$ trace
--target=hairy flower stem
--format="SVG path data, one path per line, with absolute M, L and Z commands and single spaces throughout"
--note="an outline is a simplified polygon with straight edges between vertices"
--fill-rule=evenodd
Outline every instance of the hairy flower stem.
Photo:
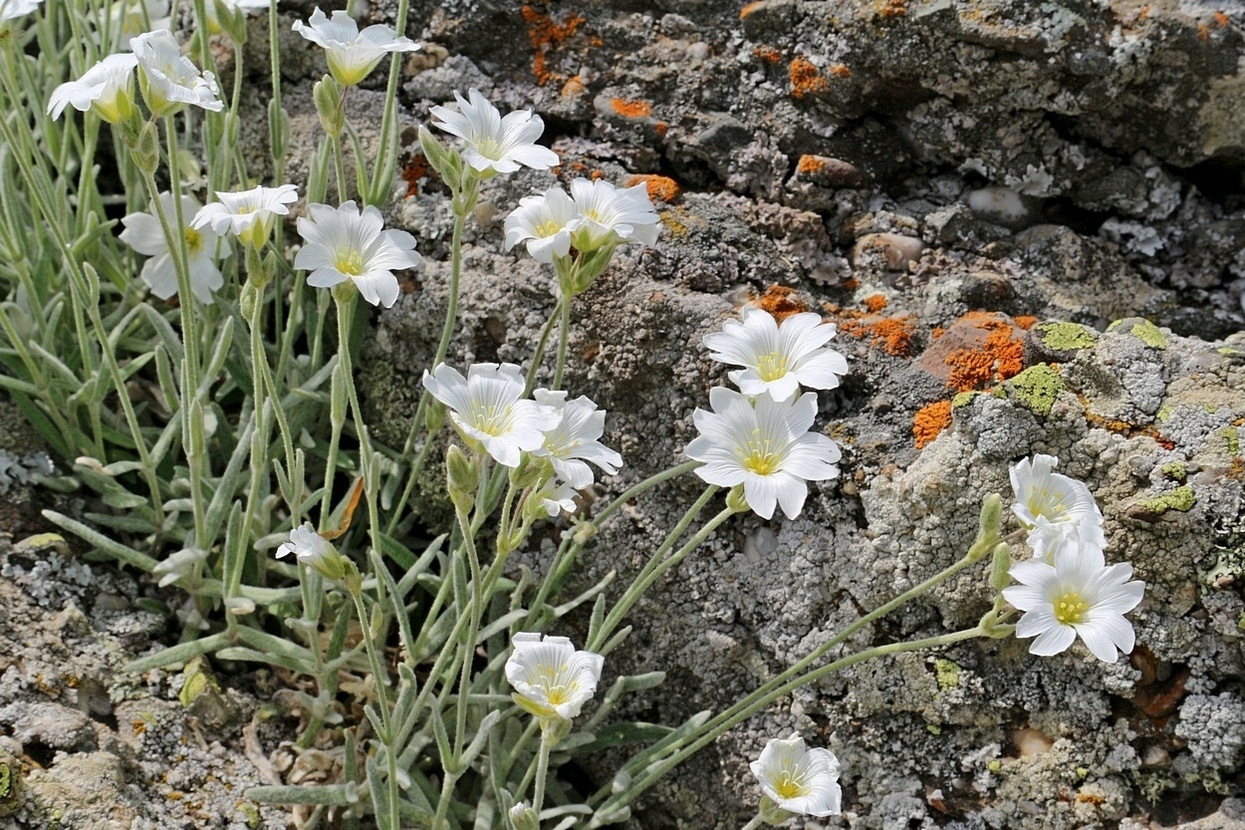
M 761 827 L 764 822 L 763 817 L 759 814 L 752 818 L 741 830 L 755 830 Z
M 360 471 L 364 479 L 364 495 L 368 505 L 369 523 L 369 536 L 372 547 L 379 552 L 383 550 L 380 541 L 378 494 L 376 478 L 376 457 L 364 419 L 353 377 L 353 370 L 350 349 L 350 330 L 357 294 L 353 294 L 348 301 L 337 300 L 337 317 L 339 336 L 338 351 L 342 369 L 341 373 L 347 390 L 351 409 L 354 415 L 356 431 L 360 446 Z
M 561 319 L 561 308 L 568 301 L 559 295 L 554 311 L 544 325 L 537 345 L 531 360 L 525 383 L 524 397 L 530 395 L 534 387 L 536 377 L 554 325 Z M 556 383 L 553 388 L 558 388 Z
M 663 573 L 678 563 L 692 550 L 700 545 L 719 526 L 732 515 L 740 511 L 730 505 L 707 522 L 681 549 L 667 559 L 666 555 L 695 519 L 707 503 L 720 488 L 715 485 L 709 485 L 698 499 L 679 521 L 608 614 L 598 630 L 593 633 L 585 647 L 586 651 L 599 652 L 630 609 L 640 598 L 650 585 Z
M 395 118 L 398 99 L 397 89 L 403 60 L 402 52 L 394 52 L 391 57 L 389 74 L 385 96 L 385 104 L 380 130 L 380 143 L 376 157 L 376 164 L 366 198 L 367 204 L 379 204 L 387 198 L 393 180 L 396 163 L 397 148 L 395 144 L 396 132 Z M 399 0 L 394 26 L 396 37 L 404 37 L 409 10 L 409 0 Z
M 533 813 L 538 817 L 542 808 L 545 792 L 547 775 L 551 751 L 553 746 L 552 742 L 542 733 L 538 755 L 532 805 Z
M 463 539 L 463 545 L 467 553 L 471 576 L 471 590 L 468 627 L 461 645 L 463 656 L 456 707 L 456 715 L 453 751 L 454 759 L 443 759 L 443 767 L 451 762 L 457 769 L 465 741 L 472 661 L 483 611 L 484 598 L 479 559 L 469 518 L 462 505 L 456 505 L 456 515 Z
M 570 310 L 571 306 L 571 296 L 565 293 L 560 299 L 558 308 L 559 312 L 559 338 L 553 383 L 553 389 L 562 389 L 562 379 L 567 359 L 571 318 Z
M 399 798 L 399 786 L 397 768 L 397 757 L 395 736 L 385 689 L 388 681 L 388 675 L 378 657 L 373 640 L 373 627 L 363 605 L 361 591 L 357 586 L 350 586 L 350 592 L 362 630 L 362 637 L 375 680 L 378 715 L 385 734 L 376 736 L 384 746 L 388 768 L 387 775 L 388 814 L 395 823 L 391 826 L 380 830 L 399 830 L 400 825 Z

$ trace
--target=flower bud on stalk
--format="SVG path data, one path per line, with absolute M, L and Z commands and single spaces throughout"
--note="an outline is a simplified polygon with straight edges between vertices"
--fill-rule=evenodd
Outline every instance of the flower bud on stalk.
M 465 512 L 469 511 L 474 504 L 474 498 L 479 486 L 480 468 L 478 459 L 467 455 L 458 445 L 452 445 L 447 452 L 446 463 L 448 493 L 453 503 Z
M 313 98 L 322 128 L 327 135 L 335 139 L 339 137 L 344 130 L 345 120 L 345 114 L 342 105 L 342 92 L 341 87 L 331 75 L 324 75 L 322 80 L 316 83 L 313 90 Z

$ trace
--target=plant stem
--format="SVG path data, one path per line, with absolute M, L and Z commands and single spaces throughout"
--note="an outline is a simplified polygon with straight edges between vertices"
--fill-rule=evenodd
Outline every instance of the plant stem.
M 760 814 L 752 818 L 741 830 L 755 830 L 761 826 L 764 820 Z
M 537 817 L 538 822 L 543 803 L 546 786 L 546 781 L 552 744 L 542 735 L 538 756 L 533 796 L 533 811 Z
M 559 301 L 559 338 L 557 356 L 553 381 L 553 389 L 561 389 L 564 370 L 566 365 L 571 319 L 570 311 L 571 307 L 571 297 L 564 292 Z
M 560 295 L 553 312 L 544 325 L 536 348 L 532 357 L 525 384 L 524 397 L 531 394 L 540 365 L 550 336 L 554 325 L 561 317 L 561 309 L 566 300 Z
M 470 618 L 465 638 L 462 642 L 463 658 L 459 683 L 459 692 L 456 703 L 456 729 L 454 739 L 454 758 L 450 759 L 457 768 L 465 741 L 472 661 L 483 610 L 482 580 L 479 559 L 469 518 L 461 505 L 456 504 L 456 516 L 463 535 L 463 545 L 467 552 L 471 576 Z
M 360 590 L 352 589 L 350 591 L 360 623 L 363 629 L 362 636 L 375 680 L 378 713 L 385 734 L 378 737 L 385 747 L 388 766 L 387 785 L 388 805 L 389 814 L 395 823 L 391 828 L 382 828 L 382 830 L 396 830 L 400 827 L 399 790 L 395 736 L 385 689 L 388 681 L 388 675 L 378 658 L 372 639 L 373 633 L 370 620 L 365 611 Z

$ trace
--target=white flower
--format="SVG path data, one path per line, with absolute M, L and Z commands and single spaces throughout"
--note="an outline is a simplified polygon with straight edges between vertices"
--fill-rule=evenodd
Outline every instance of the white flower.
M 784 400 L 794 395 L 801 385 L 816 389 L 833 389 L 839 385 L 839 378 L 848 372 L 846 357 L 825 345 L 837 333 L 834 323 L 824 323 L 816 313 L 800 313 L 789 316 L 779 325 L 771 314 L 759 308 L 745 306 L 741 322 L 732 320 L 725 323 L 722 331 L 705 336 L 704 345 L 712 351 L 709 357 L 721 362 L 746 368 L 728 372 L 728 377 L 747 396 L 758 396 L 767 392 L 776 400 Z
M 299 217 L 296 228 L 306 242 L 296 255 L 294 268 L 309 270 L 308 284 L 315 287 L 330 287 L 351 279 L 368 303 L 389 308 L 396 302 L 401 290 L 393 271 L 417 267 L 422 259 L 414 250 L 416 242 L 412 234 L 399 230 L 383 230 L 384 221 L 379 209 L 370 205 L 360 211 L 352 199 L 336 209 L 324 204 L 309 205 L 310 218 Z
M 167 299 L 178 293 L 177 272 L 162 227 L 153 207 L 152 213 L 133 213 L 122 218 L 123 229 L 119 238 L 140 254 L 150 257 L 144 264 L 140 276 L 158 298 Z M 184 235 L 188 255 L 189 275 L 192 292 L 199 301 L 210 305 L 213 301 L 212 292 L 222 287 L 224 282 L 216 262 L 231 254 L 229 243 L 209 228 L 195 229 L 188 224 L 180 230 Z M 175 206 L 171 192 L 160 193 L 160 201 L 167 220 L 175 233 Z M 183 220 L 189 221 L 201 206 L 192 196 L 184 195 L 182 199 Z
M 1075 538 L 1065 538 L 1053 551 L 1053 564 L 1037 560 L 1022 561 L 1012 566 L 1010 574 L 1020 585 L 1005 588 L 1002 593 L 1005 599 L 1024 613 L 1016 625 L 1016 636 L 1024 638 L 1037 636 L 1029 648 L 1031 653 L 1043 656 L 1053 655 L 1066 650 L 1079 635 L 1094 656 L 1106 662 L 1115 662 L 1118 650 L 1126 654 L 1132 651 L 1135 640 L 1134 630 L 1123 615 L 1138 605 L 1144 593 L 1143 581 L 1128 581 L 1133 573 L 1131 565 L 1124 563 L 1105 566 L 1102 549 Z
M 217 234 L 223 235 L 228 232 L 235 234 L 243 244 L 254 244 L 257 249 L 267 242 L 275 215 L 288 215 L 290 205 L 297 201 L 297 185 L 287 184 L 275 188 L 260 186 L 250 190 L 238 192 L 215 192 L 219 202 L 208 204 L 199 211 L 191 222 L 192 227 L 199 228 L 210 225 Z
M 555 517 L 564 512 L 574 513 L 577 507 L 575 500 L 576 489 L 566 483 L 557 481 L 554 477 L 542 482 L 540 487 L 528 497 L 531 504 L 541 506 L 539 511 L 551 517 Z M 537 511 L 533 510 L 532 516 L 537 516 Z
M 129 118 L 133 110 L 132 80 L 138 58 L 132 53 L 111 54 L 92 67 L 78 80 L 61 84 L 52 92 L 47 110 L 54 118 L 59 118 L 68 104 L 83 113 L 93 108 L 103 120 L 115 124 Z
M 525 242 L 529 254 L 540 263 L 551 263 L 555 256 L 564 257 L 568 255 L 571 244 L 571 223 L 579 215 L 575 205 L 566 192 L 559 187 L 548 189 L 544 194 L 525 197 L 520 200 L 520 205 L 505 219 L 506 251 L 521 242 Z
M 305 521 L 301 526 L 294 528 L 291 532 L 289 541 L 280 545 L 276 551 L 276 557 L 281 558 L 293 553 L 302 562 L 309 565 L 313 565 L 335 554 L 334 546 L 317 532 L 312 524 Z
M 1009 470 L 1016 501 L 1011 510 L 1031 532 L 1026 540 L 1038 558 L 1045 557 L 1065 539 L 1075 537 L 1102 550 L 1106 547 L 1102 515 L 1093 496 L 1085 484 L 1069 477 L 1052 472 L 1059 460 L 1053 456 L 1038 454 L 1032 460 L 1024 459 Z
M 584 704 L 593 697 L 603 667 L 604 657 L 594 653 L 575 649 L 570 640 L 564 637 L 545 636 L 535 633 L 520 632 L 514 635 L 512 642 L 514 649 L 505 666 L 506 679 L 516 691 L 514 698 L 520 706 L 542 720 L 555 718 L 568 721 L 579 715 Z
M 479 445 L 500 464 L 512 468 L 519 467 L 522 453 L 540 449 L 545 439 L 545 432 L 558 426 L 560 414 L 552 408 L 523 398 L 526 383 L 521 370 L 517 365 L 483 363 L 470 366 L 466 378 L 453 368 L 442 362 L 430 374 L 426 369 L 422 383 L 435 398 L 450 409 L 450 418 L 464 439 Z
M 399 37 L 392 28 L 379 24 L 369 26 L 360 32 L 356 22 L 347 12 L 340 10 L 333 11 L 331 20 L 317 7 L 306 24 L 296 20 L 292 29 L 324 49 L 330 73 L 343 86 L 357 85 L 372 71 L 387 53 L 413 51 L 420 48 L 418 44 L 405 37 Z
M 188 58 L 182 55 L 179 43 L 169 31 L 162 29 L 143 34 L 130 40 L 130 46 L 136 57 L 140 73 L 140 86 L 150 109 L 157 116 L 171 115 L 189 104 L 211 111 L 222 111 L 223 103 L 218 99 L 219 89 L 212 72 L 201 73 Z
M 111 4 L 109 11 L 111 29 L 110 34 L 114 43 L 128 43 L 130 39 L 138 36 L 145 32 L 171 28 L 170 0 L 117 0 Z
M 560 412 L 560 422 L 545 433 L 543 446 L 532 455 L 550 457 L 556 477 L 576 490 L 591 486 L 595 477 L 586 462 L 592 462 L 608 475 L 616 474 L 623 460 L 617 452 L 601 444 L 599 440 L 604 430 L 605 412 L 597 410 L 596 404 L 585 396 L 567 401 L 567 392 L 538 389 L 532 394 L 535 400 Z
M 644 183 L 620 190 L 604 180 L 591 181 L 582 177 L 571 181 L 570 189 L 578 214 L 572 225 L 572 245 L 580 251 L 585 252 L 632 242 L 647 246 L 655 243 L 659 233 L 659 220 Z
M 839 447 L 829 437 L 808 431 L 817 415 L 816 393 L 809 393 L 781 402 L 767 396 L 757 397 L 754 404 L 744 395 L 724 387 L 715 387 L 710 393 L 711 412 L 697 408 L 694 421 L 700 435 L 687 446 L 686 456 L 706 463 L 695 471 L 705 482 L 728 487 L 743 484 L 745 500 L 754 512 L 767 520 L 772 516 L 777 502 L 788 518 L 798 517 L 807 495 L 806 481 L 831 479 L 838 476 Z
M 43 0 L 0 0 L 0 24 L 26 15 L 35 11 Z
M 529 110 L 510 112 L 503 118 L 495 107 L 476 89 L 472 88 L 469 92 L 470 101 L 464 100 L 457 91 L 455 97 L 459 107 L 457 112 L 441 105 L 430 108 L 434 126 L 463 139 L 465 143 L 463 157 L 471 168 L 480 173 L 509 173 L 518 170 L 520 165 L 542 171 L 560 163 L 556 153 L 535 143 L 543 131 L 543 120 Z
M 822 748 L 808 748 L 798 733 L 787 739 L 772 739 L 768 741 L 758 760 L 751 762 L 750 769 L 759 782 L 765 796 L 780 809 L 792 814 L 804 814 L 820 817 L 841 814 L 841 789 L 838 783 L 840 768 L 836 757 L 830 750 Z

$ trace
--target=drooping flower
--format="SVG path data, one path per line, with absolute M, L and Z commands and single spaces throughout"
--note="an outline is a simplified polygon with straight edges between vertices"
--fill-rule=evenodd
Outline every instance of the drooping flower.
M 543 721 L 556 719 L 568 721 L 579 715 L 584 704 L 594 696 L 604 663 L 604 656 L 575 649 L 569 638 L 522 632 L 514 635 L 512 643 L 514 649 L 505 666 L 506 679 L 515 690 L 513 698 L 524 709 Z
M 796 518 L 801 511 L 807 495 L 807 481 L 832 479 L 838 476 L 839 447 L 828 436 L 809 432 L 817 413 L 816 394 L 811 392 L 785 401 L 776 401 L 768 395 L 755 398 L 755 406 L 747 396 L 724 387 L 715 387 L 710 393 L 711 412 L 697 408 L 693 419 L 700 434 L 685 450 L 687 457 L 706 462 L 694 472 L 708 483 L 729 487 L 742 484 L 747 505 L 762 518 L 770 519 L 777 504 L 788 518 Z
M 137 252 L 149 257 L 141 270 L 140 277 L 160 299 L 168 299 L 179 292 L 176 267 L 159 219 L 153 207 L 151 213 L 133 213 L 122 218 L 124 228 L 119 237 Z M 224 281 L 216 262 L 232 253 L 228 240 L 221 237 L 210 228 L 196 229 L 187 223 L 181 230 L 186 242 L 191 289 L 195 297 L 204 304 L 213 303 L 213 292 L 223 286 Z M 172 193 L 162 192 L 159 197 L 167 220 L 172 227 L 175 222 L 175 207 Z M 182 213 L 184 221 L 189 222 L 201 206 L 192 196 L 182 195 Z
M 350 279 L 370 304 L 392 307 L 400 293 L 400 286 L 393 271 L 417 267 L 423 259 L 414 250 L 416 242 L 412 234 L 399 230 L 384 230 L 384 218 L 376 206 L 368 205 L 361 212 L 352 199 L 335 209 L 325 204 L 314 204 L 307 207 L 311 217 L 299 217 L 296 228 L 306 242 L 296 255 L 294 268 L 309 270 L 308 284 L 315 287 L 331 287 Z
M 1035 559 L 1016 563 L 1010 570 L 1011 576 L 1021 584 L 1002 589 L 1004 598 L 1024 613 L 1017 624 L 1015 635 L 1022 638 L 1037 637 L 1030 646 L 1030 653 L 1048 656 L 1065 651 L 1079 635 L 1093 655 L 1104 662 L 1115 662 L 1119 652 L 1131 653 L 1135 642 L 1134 630 L 1123 615 L 1139 605 L 1144 592 L 1144 581 L 1129 581 L 1133 573 L 1132 566 L 1124 562 L 1106 566 L 1101 548 L 1069 536 L 1054 548 L 1051 563 Z
M 119 53 L 110 55 L 93 66 L 77 80 L 61 84 L 53 92 L 49 100 L 47 111 L 54 118 L 58 118 L 69 104 L 82 113 L 92 109 L 104 120 L 114 125 L 129 118 L 133 110 L 132 82 L 137 59 L 133 53 Z
M 578 215 L 575 204 L 561 187 L 553 187 L 543 194 L 521 198 L 519 206 L 505 219 L 506 251 L 521 242 L 525 242 L 529 254 L 540 263 L 551 263 L 555 256 L 564 257 L 568 255 L 571 244 L 571 224 Z
M 34 12 L 41 5 L 42 0 L 0 0 L 0 25 Z
M 421 46 L 408 38 L 398 36 L 393 29 L 382 24 L 372 25 L 360 31 L 356 22 L 345 10 L 335 10 L 330 20 L 317 6 L 307 24 L 296 20 L 292 29 L 324 49 L 329 70 L 334 79 L 343 86 L 354 86 L 366 78 L 386 54 L 418 50 Z
M 181 54 L 180 44 L 168 30 L 161 29 L 130 39 L 130 46 L 136 57 L 139 70 L 140 87 L 150 110 L 157 116 L 171 115 L 190 104 L 211 111 L 222 111 L 224 104 L 218 97 L 219 89 L 212 72 L 201 72 L 189 59 Z
M 841 789 L 838 783 L 840 768 L 837 758 L 829 749 L 808 747 L 797 732 L 788 739 L 772 739 L 768 741 L 758 760 L 751 762 L 750 769 L 759 782 L 765 797 L 771 804 L 762 803 L 762 815 L 773 813 L 775 807 L 786 815 L 770 815 L 776 819 L 803 814 L 819 817 L 841 814 Z
M 289 541 L 280 545 L 275 554 L 278 559 L 293 553 L 299 561 L 331 579 L 341 579 L 345 571 L 345 564 L 341 555 L 331 543 L 317 532 L 311 523 L 305 521 L 301 526 L 294 528 L 291 532 Z
M 788 316 L 780 325 L 770 313 L 756 307 L 744 307 L 741 321 L 726 321 L 722 331 L 705 336 L 704 345 L 711 350 L 710 358 L 727 364 L 746 367 L 728 372 L 728 377 L 747 396 L 757 396 L 768 392 L 775 400 L 784 400 L 794 395 L 801 386 L 816 389 L 832 389 L 838 386 L 840 377 L 848 372 L 846 357 L 825 345 L 837 334 L 834 323 L 823 323 L 819 314 L 799 313 Z
M 567 392 L 538 389 L 532 394 L 535 400 L 558 411 L 561 422 L 545 433 L 544 444 L 532 455 L 549 457 L 557 477 L 577 491 L 593 484 L 594 476 L 587 462 L 592 462 L 608 475 L 615 475 L 623 460 L 617 452 L 603 445 L 599 440 L 604 431 L 605 412 L 597 409 L 596 404 L 585 396 L 567 401 Z
M 544 443 L 545 433 L 558 425 L 561 415 L 551 407 L 524 398 L 525 380 L 521 368 L 513 364 L 480 363 L 470 366 L 466 379 L 455 369 L 443 363 L 423 375 L 423 383 L 433 397 L 449 408 L 451 421 L 465 440 L 481 447 L 499 463 L 510 468 L 519 467 L 522 453 L 540 449 Z
M 430 108 L 434 126 L 461 138 L 465 143 L 463 158 L 472 169 L 483 176 L 517 171 L 521 165 L 540 171 L 557 165 L 560 159 L 555 152 L 535 143 L 544 130 L 543 120 L 529 110 L 510 112 L 503 118 L 495 107 L 475 88 L 469 90 L 469 102 L 455 91 L 459 112 L 440 105 Z
M 581 177 L 570 182 L 570 190 L 578 215 L 572 224 L 572 245 L 581 252 L 589 252 L 604 248 L 612 248 L 623 243 L 654 244 L 659 234 L 659 220 L 644 183 L 620 190 L 605 180 L 590 181 Z
M 1066 538 L 1077 538 L 1102 550 L 1106 545 L 1102 515 L 1092 494 L 1084 483 L 1052 471 L 1059 461 L 1054 456 L 1039 454 L 1013 465 L 1009 474 L 1017 502 L 1012 507 L 1013 512 L 1030 533 L 1027 540 L 1037 557 L 1046 557 Z
M 288 215 L 290 205 L 297 201 L 297 185 L 285 184 L 275 188 L 259 186 L 250 190 L 237 192 L 215 192 L 219 201 L 206 205 L 195 216 L 191 223 L 192 227 L 199 228 L 209 226 L 219 235 L 231 232 L 238 237 L 242 244 L 260 248 L 266 243 L 272 228 L 274 217 Z

